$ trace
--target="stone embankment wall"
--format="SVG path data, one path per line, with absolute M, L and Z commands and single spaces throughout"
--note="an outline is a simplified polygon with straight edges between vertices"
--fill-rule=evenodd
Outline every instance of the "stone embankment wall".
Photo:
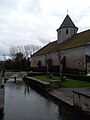
M 75 107 L 76 107 L 90 114 L 90 95 L 86 95 L 75 91 L 73 91 L 73 100 Z
M 1 89 L 0 87 L 0 109 L 3 109 L 4 107 L 4 89 Z

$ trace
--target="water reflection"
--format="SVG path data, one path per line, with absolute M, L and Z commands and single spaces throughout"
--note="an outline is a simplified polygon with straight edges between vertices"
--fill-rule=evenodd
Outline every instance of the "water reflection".
M 24 93 L 27 94 L 31 93 L 30 92 L 30 86 L 27 84 L 25 84 L 25 89 Z
M 58 118 L 58 105 L 55 104 L 51 101 L 45 98 L 36 92 L 27 85 L 22 81 L 16 81 L 16 83 L 11 80 L 9 80 L 7 84 L 6 82 L 5 89 L 5 107 L 4 111 L 5 115 L 4 116 L 4 120 L 57 120 Z
M 90 120 L 88 119 L 82 115 L 71 110 L 68 106 L 63 106 L 65 105 L 61 104 L 58 105 L 53 102 L 51 102 L 53 101 L 42 96 L 38 93 L 32 89 L 31 89 L 29 85 L 24 83 L 22 80 L 17 80 L 15 83 L 12 79 L 7 82 L 5 86 L 5 101 L 4 116 L 4 120 Z

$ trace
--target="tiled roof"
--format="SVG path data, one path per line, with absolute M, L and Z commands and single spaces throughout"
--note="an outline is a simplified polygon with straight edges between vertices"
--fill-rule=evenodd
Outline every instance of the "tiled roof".
M 70 15 L 67 15 L 59 28 L 59 29 L 56 30 L 62 29 L 60 28 L 66 28 L 70 27 L 77 28 L 78 29 L 73 22 L 69 16 Z
M 48 44 L 32 55 L 34 56 L 43 55 L 49 53 L 56 52 L 58 50 L 63 50 L 77 47 L 83 46 L 87 44 L 89 41 L 90 43 L 90 30 L 89 30 L 82 32 L 75 35 L 71 38 L 67 40 L 60 44 L 57 44 L 57 41 L 52 42 Z

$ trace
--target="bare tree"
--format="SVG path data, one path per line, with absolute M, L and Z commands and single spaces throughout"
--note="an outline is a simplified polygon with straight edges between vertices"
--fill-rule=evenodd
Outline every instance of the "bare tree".
M 34 53 L 40 49 L 41 47 L 42 46 L 34 45 L 23 45 L 25 46 L 20 46 L 12 47 L 9 49 L 10 55 L 12 58 L 15 58 L 15 54 L 21 52 L 19 53 L 23 53 L 24 57 L 28 58 L 29 57 Z
M 13 59 L 15 58 L 15 54 L 19 52 L 18 51 L 16 47 L 12 47 L 9 49 L 10 55 Z
M 61 50 L 57 50 L 59 62 L 60 72 L 60 80 L 63 80 L 63 76 L 62 69 L 62 65 L 61 60 L 62 62 L 63 55 Z
M 48 52 L 45 56 L 46 67 L 47 71 L 47 76 L 50 78 L 51 77 L 50 72 L 50 68 L 52 61 L 51 56 L 49 56 Z

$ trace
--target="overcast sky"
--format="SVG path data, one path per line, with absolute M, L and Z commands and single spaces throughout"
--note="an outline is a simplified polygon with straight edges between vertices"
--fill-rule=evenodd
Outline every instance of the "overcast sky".
M 0 55 L 6 54 L 5 55 L 9 54 L 9 48 L 13 46 L 18 46 L 30 44 L 38 45 L 42 46 L 46 45 L 49 41 L 53 41 L 57 39 L 57 34 L 56 29 L 59 28 L 59 27 L 67 14 L 67 10 L 68 8 L 68 13 L 71 18 L 77 27 L 79 27 L 79 32 L 86 30 L 90 28 L 90 0 L 0 0 Z

